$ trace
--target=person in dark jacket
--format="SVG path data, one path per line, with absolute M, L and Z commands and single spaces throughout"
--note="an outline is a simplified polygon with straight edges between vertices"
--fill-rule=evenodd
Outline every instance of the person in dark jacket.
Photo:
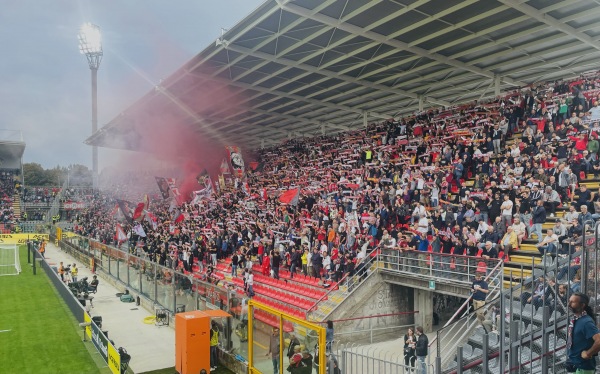
M 301 258 L 300 248 L 296 248 L 293 252 L 291 256 L 290 279 L 291 278 L 293 278 L 297 268 L 301 268 L 302 267 Z
M 302 362 L 303 364 L 302 371 L 299 371 L 299 373 L 304 374 L 312 374 L 313 357 L 308 350 L 304 350 L 303 352 L 302 350 Z
M 538 244 L 542 242 L 543 238 L 542 227 L 543 223 L 545 223 L 546 219 L 546 211 L 543 204 L 543 200 L 539 199 L 537 202 L 535 207 L 532 212 L 532 217 L 533 227 L 531 231 L 530 235 L 536 234 L 538 239 Z
M 317 248 L 314 248 L 313 253 L 311 259 L 313 271 L 313 276 L 319 278 L 320 278 L 320 276 L 322 265 L 322 257 Z
M 275 251 L 272 258 L 272 262 L 273 278 L 278 279 L 279 279 L 279 268 L 281 264 L 281 257 L 278 251 Z
M 290 360 L 295 353 L 295 349 L 300 346 L 300 343 L 297 337 L 291 334 L 290 341 L 287 352 L 287 356 Z
M 500 216 L 501 212 L 501 208 L 502 203 L 500 199 L 500 195 L 499 193 L 495 193 L 494 198 L 489 201 L 488 206 L 488 211 L 490 222 L 494 222 L 496 217 Z
M 404 357 L 406 366 L 410 366 L 414 368 L 416 359 L 415 353 L 415 349 L 417 338 L 412 328 L 409 328 L 407 333 L 404 337 Z
M 428 341 L 428 337 L 424 334 L 422 326 L 417 326 L 416 329 L 417 340 L 415 348 L 415 353 L 417 358 L 419 373 L 427 374 L 427 370 L 426 357 L 428 353 L 428 347 L 429 343 Z

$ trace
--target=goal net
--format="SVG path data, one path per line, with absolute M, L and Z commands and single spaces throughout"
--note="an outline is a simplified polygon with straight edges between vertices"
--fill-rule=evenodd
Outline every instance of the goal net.
M 0 276 L 7 275 L 18 275 L 21 271 L 20 259 L 19 254 L 19 248 L 17 244 L 0 244 Z

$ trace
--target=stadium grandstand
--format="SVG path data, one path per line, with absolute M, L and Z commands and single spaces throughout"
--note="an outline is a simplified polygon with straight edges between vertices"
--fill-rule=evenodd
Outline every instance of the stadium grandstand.
M 149 133 L 171 129 L 201 137 L 222 152 L 216 164 L 194 172 L 191 195 L 183 159 L 180 169 L 112 171 L 104 174 L 101 192 L 82 193 L 86 205 L 59 224 L 78 236 L 66 236 L 60 246 L 97 259 L 98 273 L 124 282 L 133 294 L 171 314 L 187 310 L 218 308 L 236 315 L 232 332 L 220 342 L 223 360 L 229 353 L 245 363 L 249 353 L 245 307 L 249 298 L 303 320 L 336 326 L 328 338 L 331 373 L 335 365 L 345 373 L 408 373 L 414 366 L 422 373 L 562 373 L 581 363 L 568 360 L 569 295 L 579 291 L 587 295 L 594 315 L 600 310 L 596 251 L 600 208 L 600 105 L 598 4 L 594 1 L 457 0 L 453 1 L 402 0 L 360 1 L 271 0 L 262 5 L 87 140 L 89 145 L 152 153 L 156 146 Z M 313 351 L 315 337 L 291 324 L 283 326 L 287 338 Z M 279 325 L 277 317 L 264 311 L 255 313 L 255 328 L 266 334 Z M 417 350 L 404 337 L 410 327 L 421 326 L 430 340 Z M 272 361 L 263 357 L 255 363 L 262 373 L 271 370 Z M 48 200 L 57 205 L 67 192 L 62 189 Z
M 22 158 L 26 145 L 22 138 L 22 134 L 18 131 L 10 130 L 0 130 L 0 190 L 1 194 L 0 207 L 0 232 L 4 234 L 13 232 L 19 220 L 21 212 L 21 205 L 20 194 L 22 190 L 23 181 L 22 168 Z

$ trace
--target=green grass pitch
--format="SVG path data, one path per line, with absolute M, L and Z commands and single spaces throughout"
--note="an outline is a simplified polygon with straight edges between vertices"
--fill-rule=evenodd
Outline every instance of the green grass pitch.
M 65 305 L 43 270 L 38 267 L 36 276 L 33 275 L 32 268 L 27 262 L 26 246 L 22 245 L 20 251 L 22 273 L 18 275 L 0 277 L 0 374 L 22 373 L 74 373 L 81 374 L 101 372 L 82 342 L 82 332 L 76 320 Z

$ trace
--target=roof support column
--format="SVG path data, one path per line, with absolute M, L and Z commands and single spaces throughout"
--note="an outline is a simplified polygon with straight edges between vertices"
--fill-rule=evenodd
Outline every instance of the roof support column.
M 501 92 L 501 78 L 498 74 L 494 76 L 494 94 L 495 96 L 499 96 Z
M 366 129 L 368 125 L 368 113 L 367 111 L 363 111 L 362 113 L 363 117 L 363 125 Z
M 422 112 L 424 109 L 424 97 L 421 95 L 419 95 L 418 98 L 418 108 L 419 112 Z
M 265 139 L 263 139 L 265 138 L 261 139 L 261 149 L 264 149 L 265 147 Z

